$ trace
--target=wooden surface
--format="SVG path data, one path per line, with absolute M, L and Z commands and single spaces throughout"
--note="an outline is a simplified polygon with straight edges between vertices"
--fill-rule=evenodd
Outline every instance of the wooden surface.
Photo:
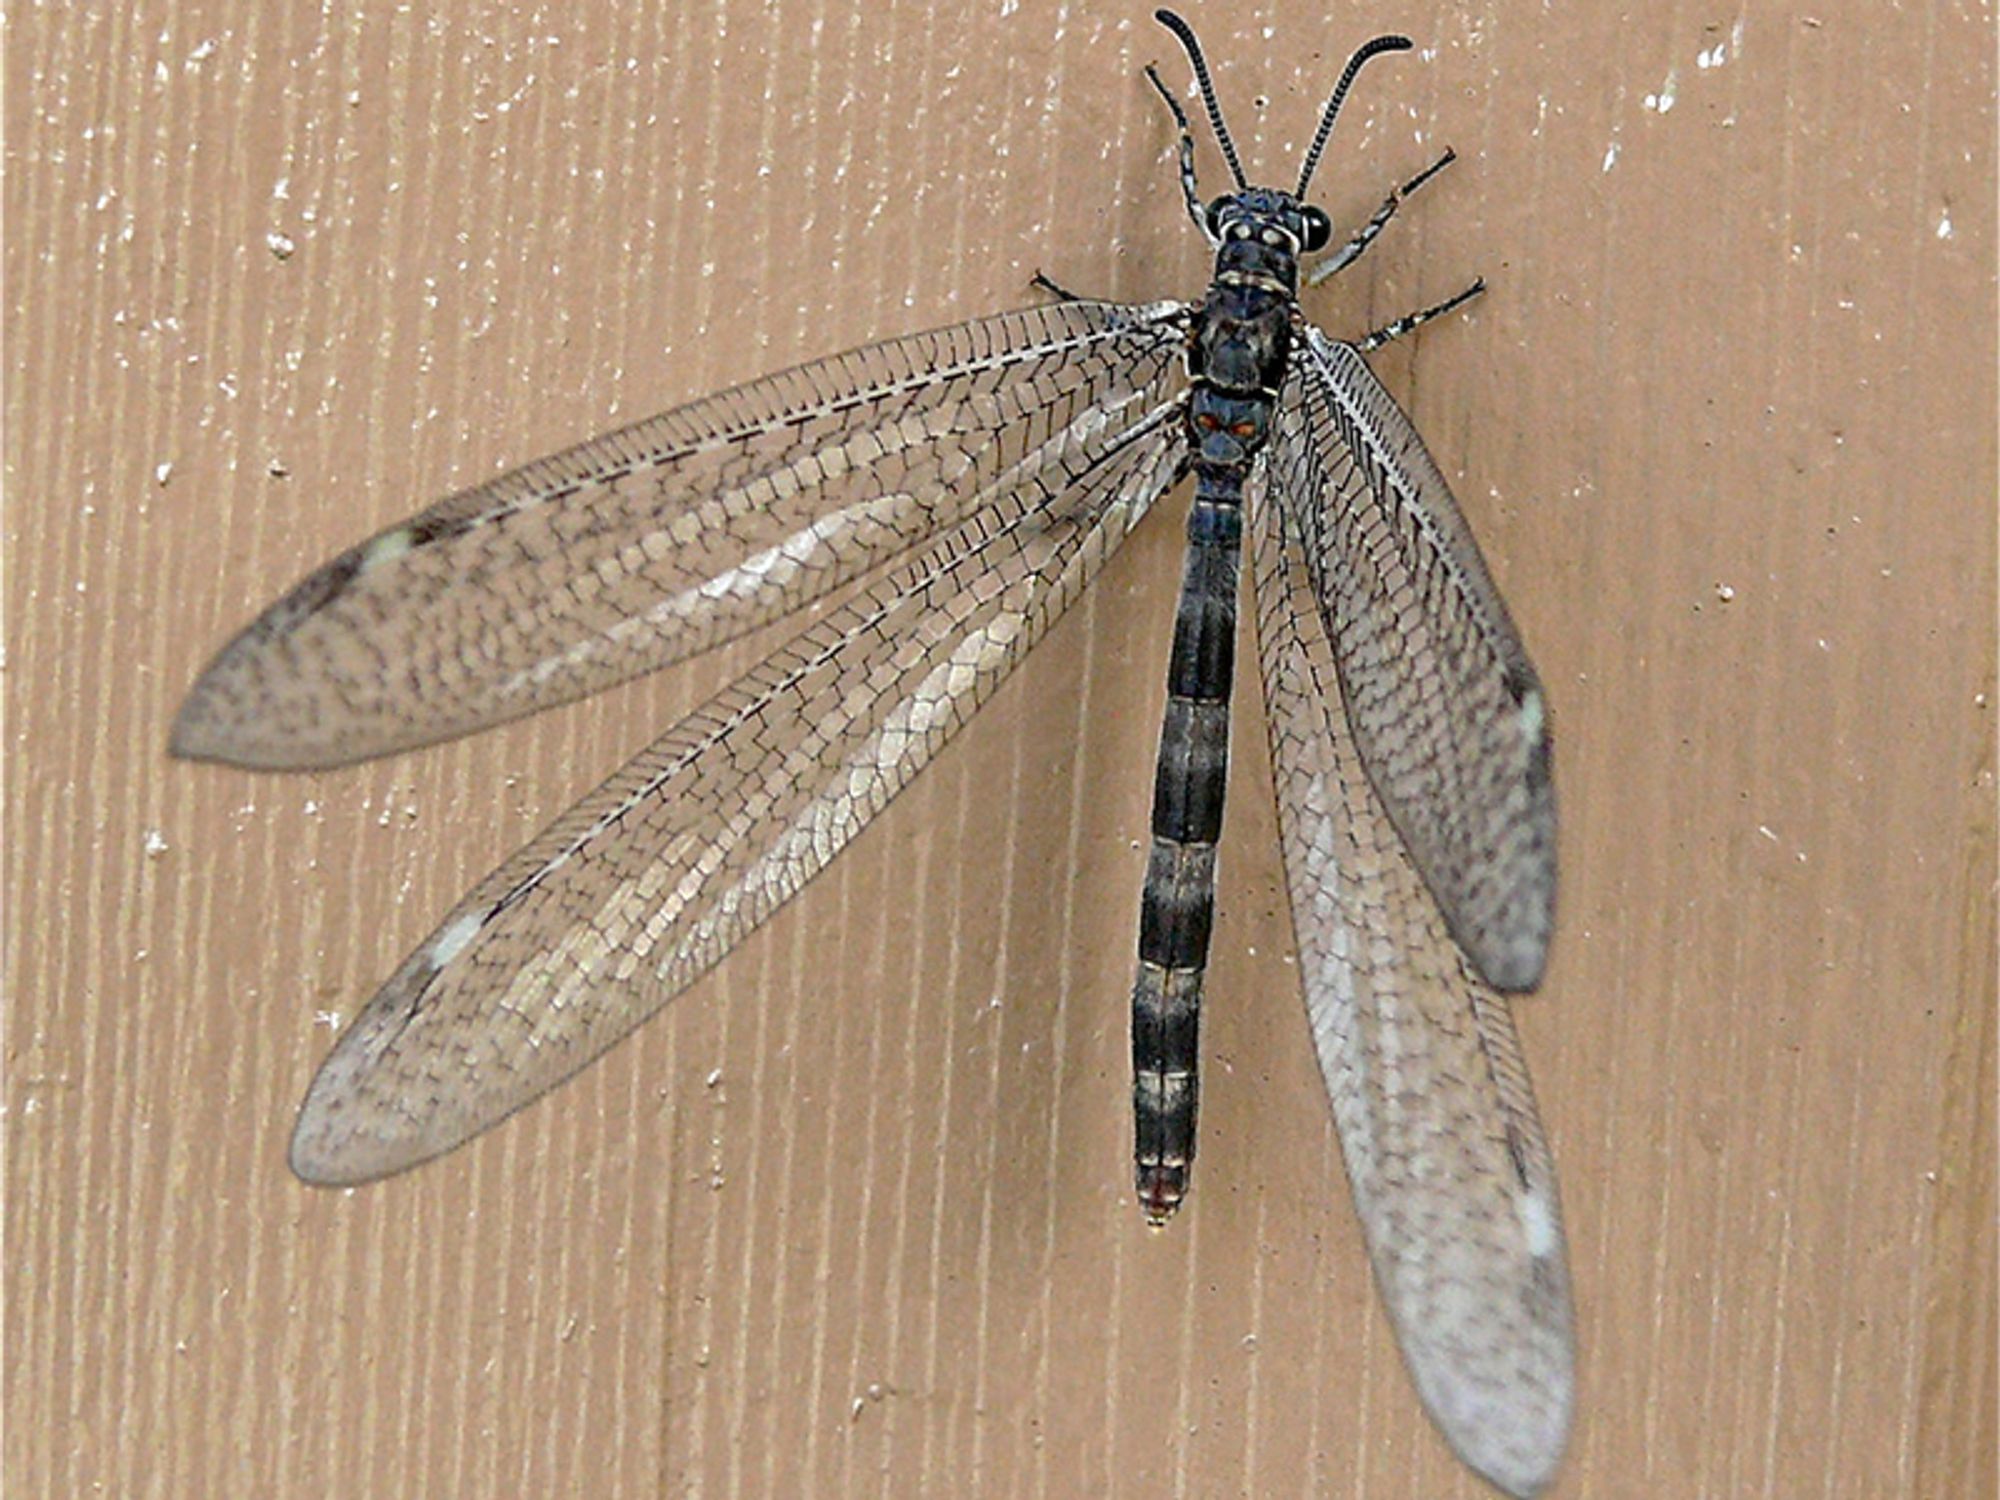
M 608 425 L 802 357 L 1028 300 L 1032 270 L 1105 296 L 1190 295 L 1204 276 L 1143 62 L 1185 74 L 1143 5 L 845 6 L 306 7 L 271 4 L 15 7 L 8 22 L 6 117 L 5 1489 L 9 1495 L 1478 1495 L 1420 1415 L 1370 1290 L 1296 993 L 1256 696 L 1244 678 L 1209 1013 L 1203 1149 L 1189 1210 L 1152 1236 L 1131 1202 L 1124 1006 L 1179 535 L 1157 517 L 953 749 L 825 878 L 714 976 L 580 1080 L 465 1151 L 359 1192 L 308 1191 L 283 1166 L 292 1109 L 333 1032 L 461 891 L 745 658 L 698 665 L 492 735 L 337 774 L 274 778 L 167 761 L 168 719 L 205 656 L 310 565 L 440 493 Z M 1556 715 L 1565 890 L 1551 979 L 1518 1013 L 1563 1181 L 1584 1365 L 1563 1496 L 1973 1496 L 1994 1494 L 1994 199 L 1992 27 L 1975 5 L 1629 6 L 1191 5 L 1253 175 L 1286 181 L 1345 52 L 1374 30 L 1406 29 L 1424 50 L 1370 69 L 1318 181 L 1346 224 L 1448 142 L 1462 158 L 1308 314 L 1350 336 L 1485 273 L 1489 296 L 1377 360 L 1457 486 L 1549 685 Z

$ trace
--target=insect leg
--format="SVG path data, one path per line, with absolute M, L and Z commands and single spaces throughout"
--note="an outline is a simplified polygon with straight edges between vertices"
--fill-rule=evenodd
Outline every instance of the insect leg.
M 1071 291 L 1055 282 L 1038 269 L 1030 279 L 1030 285 L 1053 295 L 1059 302 L 1070 302 L 1085 300 L 1080 294 Z
M 1486 286 L 1482 277 L 1460 292 L 1438 304 L 1407 315 L 1354 341 L 1356 349 L 1365 354 L 1371 352 L 1427 322 L 1458 307 L 1484 291 Z
M 1340 249 L 1323 260 L 1307 274 L 1308 285 L 1319 285 L 1356 260 L 1378 235 L 1404 202 L 1437 173 L 1455 160 L 1455 151 L 1448 147 L 1440 158 L 1409 181 L 1391 192 L 1368 222 Z
M 1188 213 L 1197 228 L 1212 245 L 1220 243 L 1209 227 L 1199 193 L 1194 161 L 1195 146 L 1189 118 L 1178 101 L 1162 82 L 1155 68 L 1149 64 L 1145 69 L 1146 75 L 1172 112 L 1179 132 L 1179 165 L 1181 185 Z

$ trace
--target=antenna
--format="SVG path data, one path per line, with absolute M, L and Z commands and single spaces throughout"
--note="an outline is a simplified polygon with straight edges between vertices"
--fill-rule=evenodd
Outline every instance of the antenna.
M 1196 38 L 1189 24 L 1172 11 L 1163 8 L 1155 11 L 1155 19 L 1177 36 L 1187 54 L 1193 69 L 1212 128 L 1239 190 L 1247 190 L 1249 186 L 1232 140 L 1227 130 L 1212 84 L 1208 69 Z M 1349 70 L 1351 74 L 1355 65 L 1351 63 Z
M 1407 37 L 1392 34 L 1379 36 L 1360 47 L 1349 60 L 1326 105 L 1310 148 L 1306 156 L 1294 196 L 1303 199 L 1337 115 L 1360 68 L 1373 57 L 1384 52 L 1410 50 L 1413 44 Z

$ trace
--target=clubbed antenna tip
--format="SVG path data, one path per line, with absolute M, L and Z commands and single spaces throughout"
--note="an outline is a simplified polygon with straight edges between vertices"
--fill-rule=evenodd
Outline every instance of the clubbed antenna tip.
M 1386 52 L 1410 50 L 1413 44 L 1407 37 L 1391 34 L 1376 37 L 1359 48 L 1349 60 L 1326 105 L 1313 140 L 1303 164 L 1295 196 L 1303 199 L 1335 120 L 1349 90 L 1362 66 L 1373 57 Z

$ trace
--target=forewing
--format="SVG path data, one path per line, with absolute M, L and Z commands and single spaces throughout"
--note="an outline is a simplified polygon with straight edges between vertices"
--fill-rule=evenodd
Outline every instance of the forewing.
M 1567 1437 L 1573 1388 L 1572 1315 L 1555 1175 L 1504 996 L 1480 980 L 1466 961 L 1372 787 L 1343 710 L 1342 685 L 1293 510 L 1307 499 L 1292 492 L 1282 447 L 1252 494 L 1258 635 L 1284 854 L 1308 1013 L 1376 1279 L 1416 1386 L 1433 1419 L 1466 1462 L 1511 1494 L 1532 1495 L 1551 1477 Z
M 1309 328 L 1278 406 L 1270 463 L 1295 513 L 1318 610 L 1331 639 L 1349 723 L 1360 760 L 1458 942 L 1488 982 L 1504 990 L 1531 990 L 1541 979 L 1553 923 L 1556 876 L 1555 815 L 1547 710 L 1540 683 L 1449 488 L 1414 428 L 1353 348 Z
M 293 1137 L 293 1168 L 307 1180 L 346 1184 L 394 1172 L 451 1148 L 559 1083 L 620 1038 L 731 949 L 822 868 L 904 786 L 1006 675 L 1178 472 L 1184 446 L 1175 401 L 1156 400 L 1067 445 L 1063 456 L 1041 462 L 898 568 L 807 628 L 758 668 L 689 716 L 484 881 L 411 956 L 346 1031 L 313 1083 Z
M 1180 309 L 1073 301 L 990 317 L 822 359 L 679 407 L 446 498 L 323 565 L 249 626 L 211 662 L 179 711 L 171 740 L 175 754 L 263 768 L 337 765 L 449 738 L 598 690 L 757 628 L 912 550 L 1080 451 L 1103 445 L 1157 404 L 1179 375 Z

